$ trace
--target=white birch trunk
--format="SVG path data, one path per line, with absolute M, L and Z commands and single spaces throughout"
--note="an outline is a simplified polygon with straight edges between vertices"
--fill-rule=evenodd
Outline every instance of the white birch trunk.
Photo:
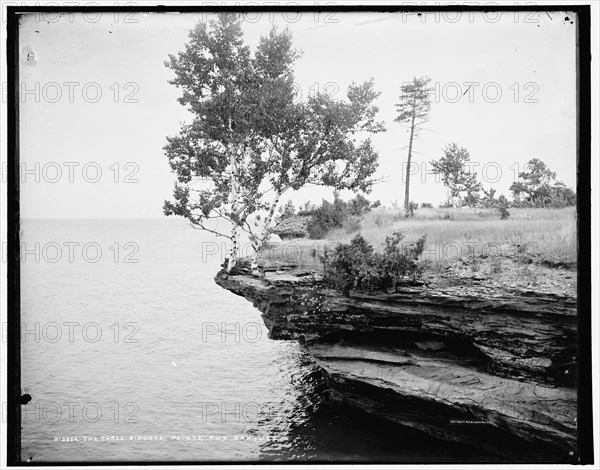
M 227 272 L 230 272 L 237 263 L 238 254 L 239 250 L 238 243 L 239 234 L 239 230 L 238 226 L 234 224 L 232 228 L 232 233 L 231 231 L 232 237 L 232 245 L 230 253 L 228 260 Z
M 276 196 L 262 225 L 260 232 L 256 241 L 252 246 L 253 248 L 253 252 L 251 264 L 251 271 L 254 276 L 259 276 L 258 261 L 258 255 L 260 250 L 265 244 L 269 235 L 269 231 L 270 225 L 272 221 L 275 210 L 281 196 L 282 192 L 280 190 L 276 195 Z
M 232 213 L 237 216 L 238 204 L 237 171 L 236 158 L 235 151 L 230 147 L 231 186 Z M 235 221 L 232 221 L 231 243 L 232 243 L 230 254 L 228 260 L 227 272 L 230 272 L 237 263 L 239 252 L 239 245 L 238 241 L 239 237 L 239 227 Z

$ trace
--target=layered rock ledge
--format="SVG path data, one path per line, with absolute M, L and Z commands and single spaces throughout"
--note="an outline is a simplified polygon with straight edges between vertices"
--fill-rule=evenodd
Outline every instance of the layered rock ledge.
M 221 270 L 214 279 L 220 286 L 251 301 L 260 311 L 272 339 L 299 340 L 326 375 L 333 399 L 437 438 L 480 446 L 507 459 L 577 461 L 577 395 L 576 390 L 577 302 L 574 296 L 507 288 L 491 288 L 476 280 L 399 288 L 394 292 L 382 293 L 340 292 L 325 288 L 316 274 L 283 266 L 267 272 L 259 279 L 243 272 L 231 275 Z

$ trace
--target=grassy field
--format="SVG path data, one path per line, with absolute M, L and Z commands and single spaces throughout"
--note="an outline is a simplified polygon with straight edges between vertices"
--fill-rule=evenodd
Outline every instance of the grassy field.
M 386 235 L 396 231 L 403 231 L 406 242 L 413 242 L 426 233 L 425 256 L 434 261 L 456 258 L 511 255 L 515 252 L 533 257 L 535 261 L 569 265 L 576 263 L 577 253 L 576 218 L 575 207 L 561 209 L 510 209 L 510 219 L 500 220 L 498 214 L 492 209 L 419 209 L 413 219 L 400 218 L 395 211 L 385 210 L 370 213 L 365 216 L 360 233 L 377 248 L 383 246 Z M 358 232 L 348 233 L 341 228 L 329 233 L 327 238 L 334 241 L 347 242 Z
M 418 210 L 413 218 L 400 217 L 398 210 L 380 208 L 372 211 L 363 217 L 360 230 L 336 229 L 328 233 L 325 240 L 289 240 L 264 250 L 262 257 L 269 262 L 278 261 L 296 263 L 309 269 L 319 269 L 319 257 L 327 245 L 333 246 L 338 242 L 348 242 L 359 232 L 378 250 L 382 250 L 386 237 L 396 231 L 404 232 L 406 242 L 413 242 L 426 234 L 426 244 L 423 258 L 430 260 L 432 268 L 438 270 L 457 261 L 465 260 L 508 258 L 549 266 L 576 267 L 577 255 L 576 213 L 574 207 L 561 209 L 510 209 L 510 219 L 500 220 L 498 213 L 491 209 L 453 209 L 423 208 Z

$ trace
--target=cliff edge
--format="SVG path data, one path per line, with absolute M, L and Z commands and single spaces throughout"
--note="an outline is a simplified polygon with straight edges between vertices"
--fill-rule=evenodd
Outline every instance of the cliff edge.
M 485 282 L 448 280 L 428 285 L 398 288 L 393 292 L 350 292 L 345 294 L 324 287 L 317 273 L 300 271 L 293 266 L 271 268 L 259 279 L 242 271 L 232 275 L 221 270 L 214 279 L 220 286 L 251 301 L 259 310 L 272 339 L 300 341 L 325 374 L 333 399 L 442 440 L 476 445 L 509 459 L 577 461 L 577 395 L 575 386 L 577 367 L 577 302 L 574 296 L 507 288 L 489 287 Z

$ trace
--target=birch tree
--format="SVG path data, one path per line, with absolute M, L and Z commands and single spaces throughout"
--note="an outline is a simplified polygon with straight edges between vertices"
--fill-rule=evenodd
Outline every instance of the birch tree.
M 272 197 L 266 217 L 260 223 L 257 233 L 252 233 L 253 251 L 255 256 L 267 240 L 274 213 L 281 197 L 287 190 L 298 190 L 307 185 L 319 185 L 331 187 L 337 190 L 346 189 L 369 192 L 375 181 L 373 176 L 378 164 L 378 154 L 373 147 L 369 135 L 384 131 L 383 123 L 374 120 L 379 108 L 372 103 L 380 94 L 374 90 L 374 84 L 372 79 L 360 84 L 353 83 L 348 88 L 346 101 L 335 100 L 325 94 L 316 94 L 310 97 L 306 103 L 293 103 L 281 115 L 276 126 L 269 127 L 272 136 L 265 136 L 264 143 L 267 155 L 266 174 L 267 192 L 272 191 Z M 252 269 L 256 268 L 256 255 L 252 262 Z
M 240 230 L 248 233 L 252 246 L 252 268 L 256 274 L 258 253 L 265 243 L 281 196 L 288 190 L 297 190 L 310 183 L 340 188 L 368 190 L 373 183 L 371 178 L 377 166 L 377 154 L 366 135 L 383 130 L 382 124 L 375 122 L 376 107 L 372 102 L 378 95 L 373 89 L 372 80 L 360 85 L 352 84 L 348 90 L 348 101 L 335 101 L 325 95 L 317 94 L 304 101 L 294 99 L 293 64 L 300 55 L 293 49 L 291 34 L 286 30 L 279 33 L 274 27 L 269 34 L 261 39 L 254 54 L 244 45 L 240 20 L 231 14 L 222 14 L 207 25 L 200 23 L 190 34 L 190 41 L 178 56 L 170 56 L 166 66 L 175 72 L 176 78 L 170 82 L 183 90 L 180 100 L 195 116 L 191 124 L 182 124 L 179 134 L 168 138 L 165 150 L 172 169 L 177 176 L 172 201 L 165 201 L 164 214 L 182 216 L 190 221 L 192 226 L 232 240 L 227 269 L 231 271 L 240 256 L 239 243 Z M 229 232 L 219 228 L 223 220 L 232 228 Z

